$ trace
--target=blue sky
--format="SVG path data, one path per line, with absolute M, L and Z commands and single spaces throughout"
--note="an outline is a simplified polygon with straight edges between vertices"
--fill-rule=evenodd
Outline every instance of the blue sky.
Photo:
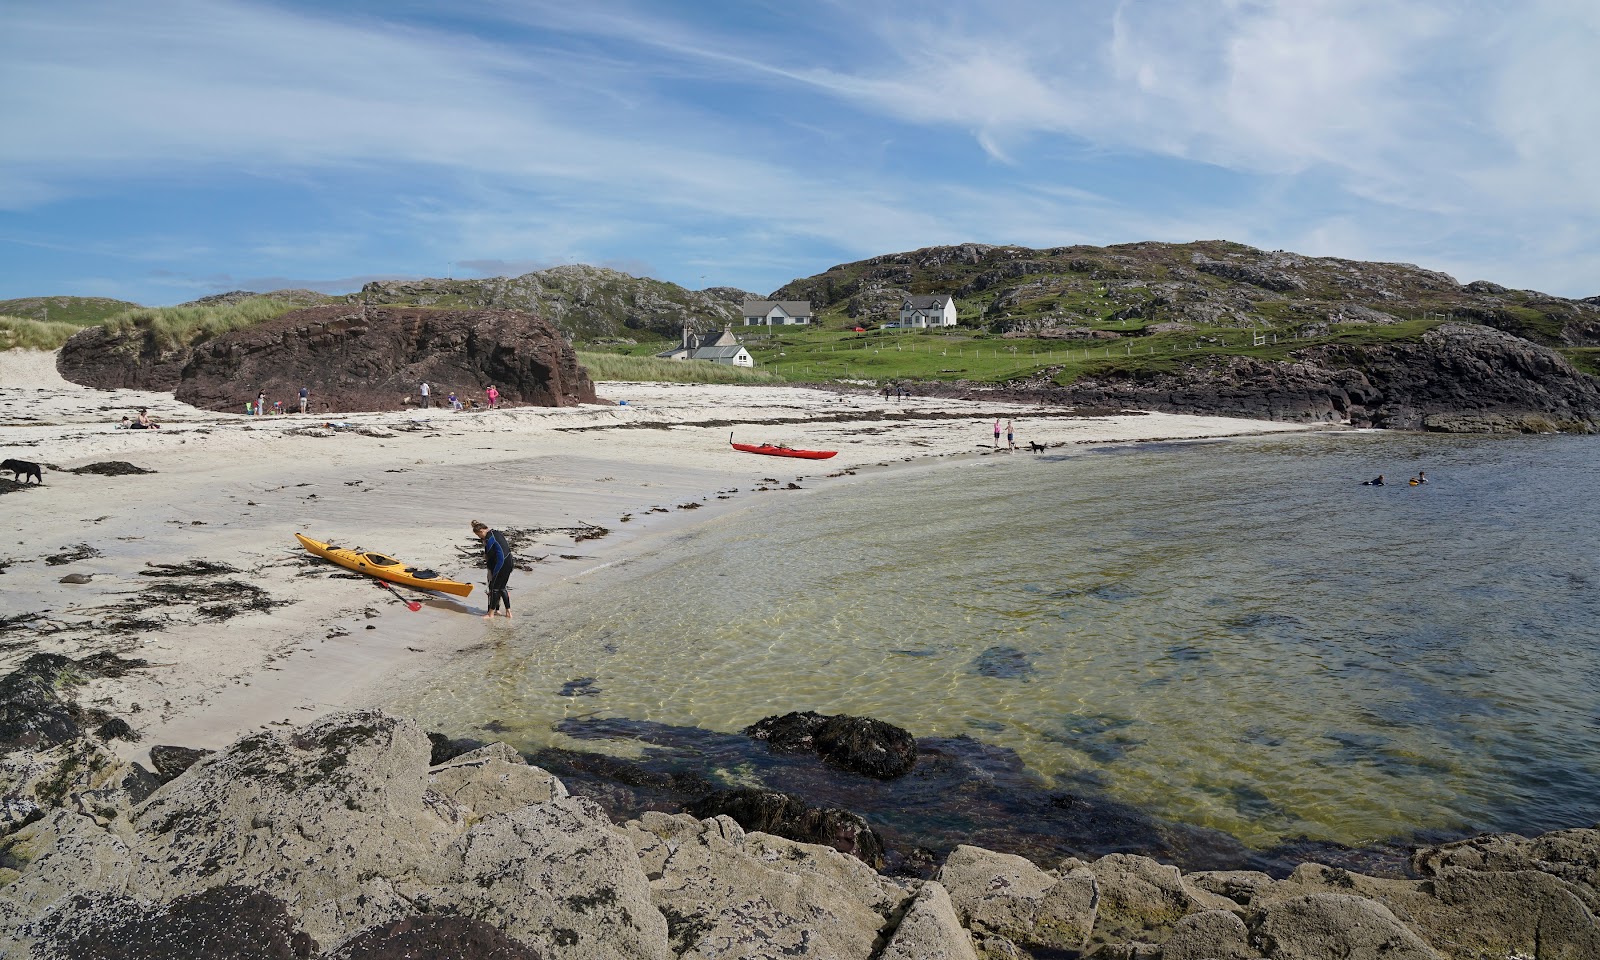
M 0 298 L 71 293 L 166 305 L 225 290 L 300 287 L 347 293 L 371 278 L 510 275 L 575 261 L 691 286 L 730 285 L 761 293 L 842 262 L 937 244 L 976 242 L 1036 246 L 1223 239 L 1314 255 L 1411 262 L 1455 275 L 1568 296 L 1600 295 L 1600 4 L 1590 0 L 1169 0 L 657 2 L 487 0 L 290 3 L 225 0 L 5 0 L 0 26 Z

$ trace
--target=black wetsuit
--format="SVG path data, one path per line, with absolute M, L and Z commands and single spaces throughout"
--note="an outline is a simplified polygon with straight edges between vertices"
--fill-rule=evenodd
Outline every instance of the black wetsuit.
M 514 564 L 510 548 L 499 531 L 491 530 L 484 539 L 485 560 L 489 572 L 488 587 L 488 611 L 492 613 L 498 610 L 503 600 L 507 613 L 511 609 L 510 604 L 509 591 L 507 586 Z

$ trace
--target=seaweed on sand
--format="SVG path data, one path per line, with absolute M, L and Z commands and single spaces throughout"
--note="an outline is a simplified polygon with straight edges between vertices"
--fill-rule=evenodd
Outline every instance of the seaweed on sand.
M 166 607 L 177 603 L 197 605 L 201 615 L 210 620 L 226 620 L 247 612 L 263 612 L 295 602 L 291 600 L 273 600 L 266 590 L 236 579 L 211 582 L 197 582 L 165 581 L 153 584 L 130 596 L 121 606 L 121 613 L 138 613 L 158 607 Z
M 148 562 L 145 569 L 139 571 L 139 575 L 151 577 L 192 577 L 239 573 L 240 571 L 229 564 L 198 559 L 175 564 Z

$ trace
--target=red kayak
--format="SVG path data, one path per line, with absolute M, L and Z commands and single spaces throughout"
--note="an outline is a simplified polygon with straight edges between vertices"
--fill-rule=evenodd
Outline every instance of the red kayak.
M 806 450 L 768 444 L 756 444 L 734 443 L 730 433 L 730 443 L 735 450 L 756 454 L 818 460 L 834 457 L 838 451 Z

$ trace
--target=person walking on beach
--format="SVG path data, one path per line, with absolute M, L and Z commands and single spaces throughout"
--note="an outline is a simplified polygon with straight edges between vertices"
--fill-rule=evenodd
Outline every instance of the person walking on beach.
M 307 413 L 309 404 L 309 392 L 308 387 L 302 386 L 299 390 L 299 411 L 302 415 Z
M 509 546 L 499 531 L 490 529 L 488 525 L 478 520 L 472 520 L 471 525 L 472 532 L 483 542 L 486 567 L 488 571 L 488 609 L 482 618 L 489 619 L 495 616 L 503 600 L 505 607 L 505 615 L 508 620 L 512 617 L 508 583 L 514 564 Z
M 497 405 L 499 394 L 495 386 L 491 384 L 487 389 L 486 394 L 487 405 L 491 409 L 495 409 Z
M 431 407 L 430 394 L 430 386 L 425 380 L 420 385 L 421 407 L 426 408 Z
M 1014 441 L 1013 422 L 1008 419 L 1006 427 L 1006 438 L 1009 452 L 1015 452 L 1017 448 Z

